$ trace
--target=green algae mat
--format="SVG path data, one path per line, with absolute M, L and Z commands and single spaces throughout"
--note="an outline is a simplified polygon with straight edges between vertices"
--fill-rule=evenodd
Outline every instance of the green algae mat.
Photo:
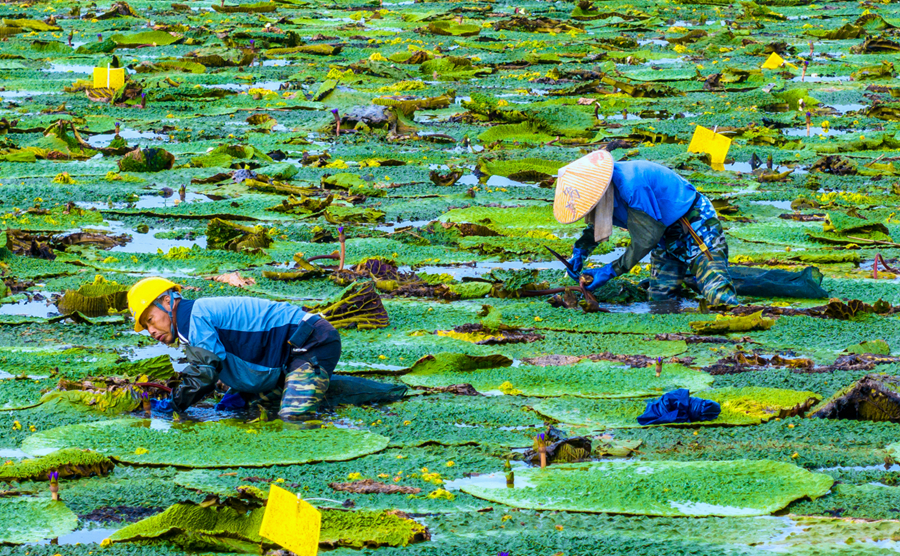
M 771 514 L 801 497 L 817 498 L 827 493 L 835 481 L 827 475 L 809 472 L 793 465 L 763 460 L 755 461 L 739 461 L 719 462 L 605 462 L 555 465 L 542 469 L 530 469 L 517 472 L 515 487 L 493 488 L 478 486 L 463 486 L 462 490 L 477 497 L 520 508 L 600 513 L 614 513 L 663 516 L 750 516 Z
M 22 444 L 22 450 L 33 456 L 49 454 L 65 448 L 87 446 L 118 461 L 135 464 L 170 465 L 185 467 L 223 467 L 239 465 L 261 467 L 279 464 L 297 464 L 326 461 L 343 461 L 380 451 L 387 446 L 388 438 L 364 431 L 334 428 L 306 430 L 292 430 L 279 422 L 257 426 L 231 424 L 216 422 L 158 427 L 152 420 L 120 419 L 50 429 L 30 436 Z

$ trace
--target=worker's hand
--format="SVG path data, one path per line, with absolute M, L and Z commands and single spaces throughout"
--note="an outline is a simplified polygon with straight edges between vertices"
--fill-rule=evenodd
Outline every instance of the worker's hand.
M 575 274 L 567 269 L 567 274 L 572 280 L 578 281 L 580 273 L 582 272 L 584 262 L 589 255 L 587 251 L 575 247 L 571 258 L 568 261 L 575 273 Z
M 151 406 L 152 410 L 165 413 L 173 412 L 174 408 L 171 399 L 167 398 L 163 399 L 159 399 L 151 398 Z
M 214 409 L 217 411 L 224 410 L 239 409 L 245 407 L 246 403 L 242 396 L 237 391 L 230 391 L 224 395 L 222 399 L 217 403 L 215 404 Z
M 591 277 L 592 279 L 591 283 L 585 286 L 586 291 L 592 291 L 610 281 L 611 279 L 617 277 L 611 265 L 607 264 L 602 267 L 587 269 L 583 271 L 582 275 Z

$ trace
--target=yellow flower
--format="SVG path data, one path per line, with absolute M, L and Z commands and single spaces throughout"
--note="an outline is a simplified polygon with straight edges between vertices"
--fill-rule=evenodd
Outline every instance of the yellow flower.
M 380 360 L 386 360 L 387 358 L 387 356 L 383 355 L 379 355 L 378 358 Z
M 454 463 L 451 459 L 451 461 L 447 461 L 445 464 L 446 467 L 452 467 L 455 465 L 455 461 Z
M 103 547 L 106 547 L 111 545 L 112 543 L 111 539 L 107 538 L 105 539 L 103 539 L 100 544 L 102 548 Z
M 411 424 L 411 421 L 409 420 L 405 420 L 404 422 L 403 420 L 403 425 L 406 426 L 407 426 Z
M 799 454 L 796 452 L 794 452 L 791 456 L 792 459 L 796 459 L 799 458 Z
M 535 322 L 542 322 L 543 319 L 539 316 L 535 316 L 534 319 Z
M 512 518 L 512 516 L 507 514 L 502 517 L 501 520 L 503 522 L 507 521 Z
M 353 472 L 355 473 L 349 473 L 347 477 L 348 479 L 353 480 L 357 480 L 362 479 L 362 475 L 358 472 Z
M 381 473 L 377 475 L 378 477 L 383 479 L 385 478 L 389 478 L 389 475 L 385 473 Z
M 432 492 L 427 495 L 427 498 L 434 499 L 444 499 L 452 501 L 455 497 L 455 495 L 444 489 L 439 489 Z
M 396 459 L 405 459 L 408 457 L 401 454 L 398 454 L 396 457 Z
M 285 481 L 285 479 L 281 478 L 279 478 L 274 481 L 274 482 L 279 483 L 284 483 Z
M 133 454 L 137 455 L 141 455 L 149 453 L 148 449 L 142 447 L 138 447 Z

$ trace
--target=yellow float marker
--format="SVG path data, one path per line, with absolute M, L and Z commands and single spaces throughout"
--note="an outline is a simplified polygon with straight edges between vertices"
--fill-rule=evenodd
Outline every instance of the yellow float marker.
M 711 165 L 715 168 L 721 170 L 731 144 L 731 139 L 712 130 L 706 128 L 698 125 L 695 129 L 693 136 L 688 148 L 688 152 L 703 153 L 709 153 Z
M 110 68 L 108 64 L 107 68 L 95 67 L 93 71 L 93 88 L 108 88 L 116 90 L 124 86 L 125 78 L 125 68 Z
M 275 543 L 299 556 L 313 556 L 317 555 L 321 526 L 321 513 L 314 507 L 294 494 L 275 485 L 271 485 L 265 512 L 260 529 L 259 535 Z

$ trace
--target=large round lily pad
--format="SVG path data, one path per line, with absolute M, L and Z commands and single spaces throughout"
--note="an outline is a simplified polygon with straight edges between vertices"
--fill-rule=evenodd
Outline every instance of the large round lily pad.
M 689 423 L 693 426 L 740 425 L 755 425 L 777 418 L 796 415 L 809 407 L 821 397 L 814 393 L 782 389 L 757 387 L 710 389 L 691 396 L 718 402 L 721 408 L 719 416 L 714 420 Z M 596 429 L 641 427 L 636 418 L 646 410 L 647 400 L 621 399 L 588 399 L 566 396 L 541 400 L 532 407 L 542 415 L 567 424 L 589 427 Z M 686 426 L 684 422 L 675 426 Z
M 47 498 L 9 497 L 11 498 L 0 498 L 0 544 L 19 544 L 30 543 L 58 537 L 69 533 L 77 529 L 78 517 L 61 502 L 55 502 Z
M 542 397 L 551 397 L 568 395 L 589 398 L 625 398 L 657 396 L 674 389 L 685 388 L 693 391 L 707 389 L 714 382 L 711 375 L 675 364 L 667 364 L 661 377 L 657 377 L 653 367 L 631 368 L 620 364 L 604 361 L 597 362 L 585 361 L 573 365 L 544 367 L 524 365 L 513 367 L 501 367 L 468 369 L 442 365 L 439 360 L 423 361 L 417 363 L 409 374 L 403 375 L 402 380 L 409 385 L 419 387 L 444 387 L 456 384 L 470 384 L 479 392 L 499 391 L 508 394 Z
M 388 445 L 388 438 L 365 431 L 334 428 L 322 428 L 307 430 L 294 429 L 280 421 L 255 425 L 216 422 L 173 424 L 152 420 L 119 419 L 60 427 L 35 433 L 24 440 L 20 449 L 33 456 L 44 455 L 60 449 L 71 447 L 89 448 L 126 463 L 205 468 L 240 466 L 251 467 L 297 464 L 325 461 L 345 461 L 383 450 Z
M 756 516 L 769 514 L 785 507 L 792 501 L 804 497 L 816 498 L 827 493 L 835 480 L 830 476 L 807 471 L 792 464 L 761 460 L 752 461 L 739 460 L 714 462 L 686 462 L 664 461 L 647 462 L 627 461 L 553 465 L 544 469 L 537 468 L 515 471 L 515 488 L 492 488 L 474 485 L 461 487 L 463 491 L 480 498 L 525 509 L 663 516 Z

